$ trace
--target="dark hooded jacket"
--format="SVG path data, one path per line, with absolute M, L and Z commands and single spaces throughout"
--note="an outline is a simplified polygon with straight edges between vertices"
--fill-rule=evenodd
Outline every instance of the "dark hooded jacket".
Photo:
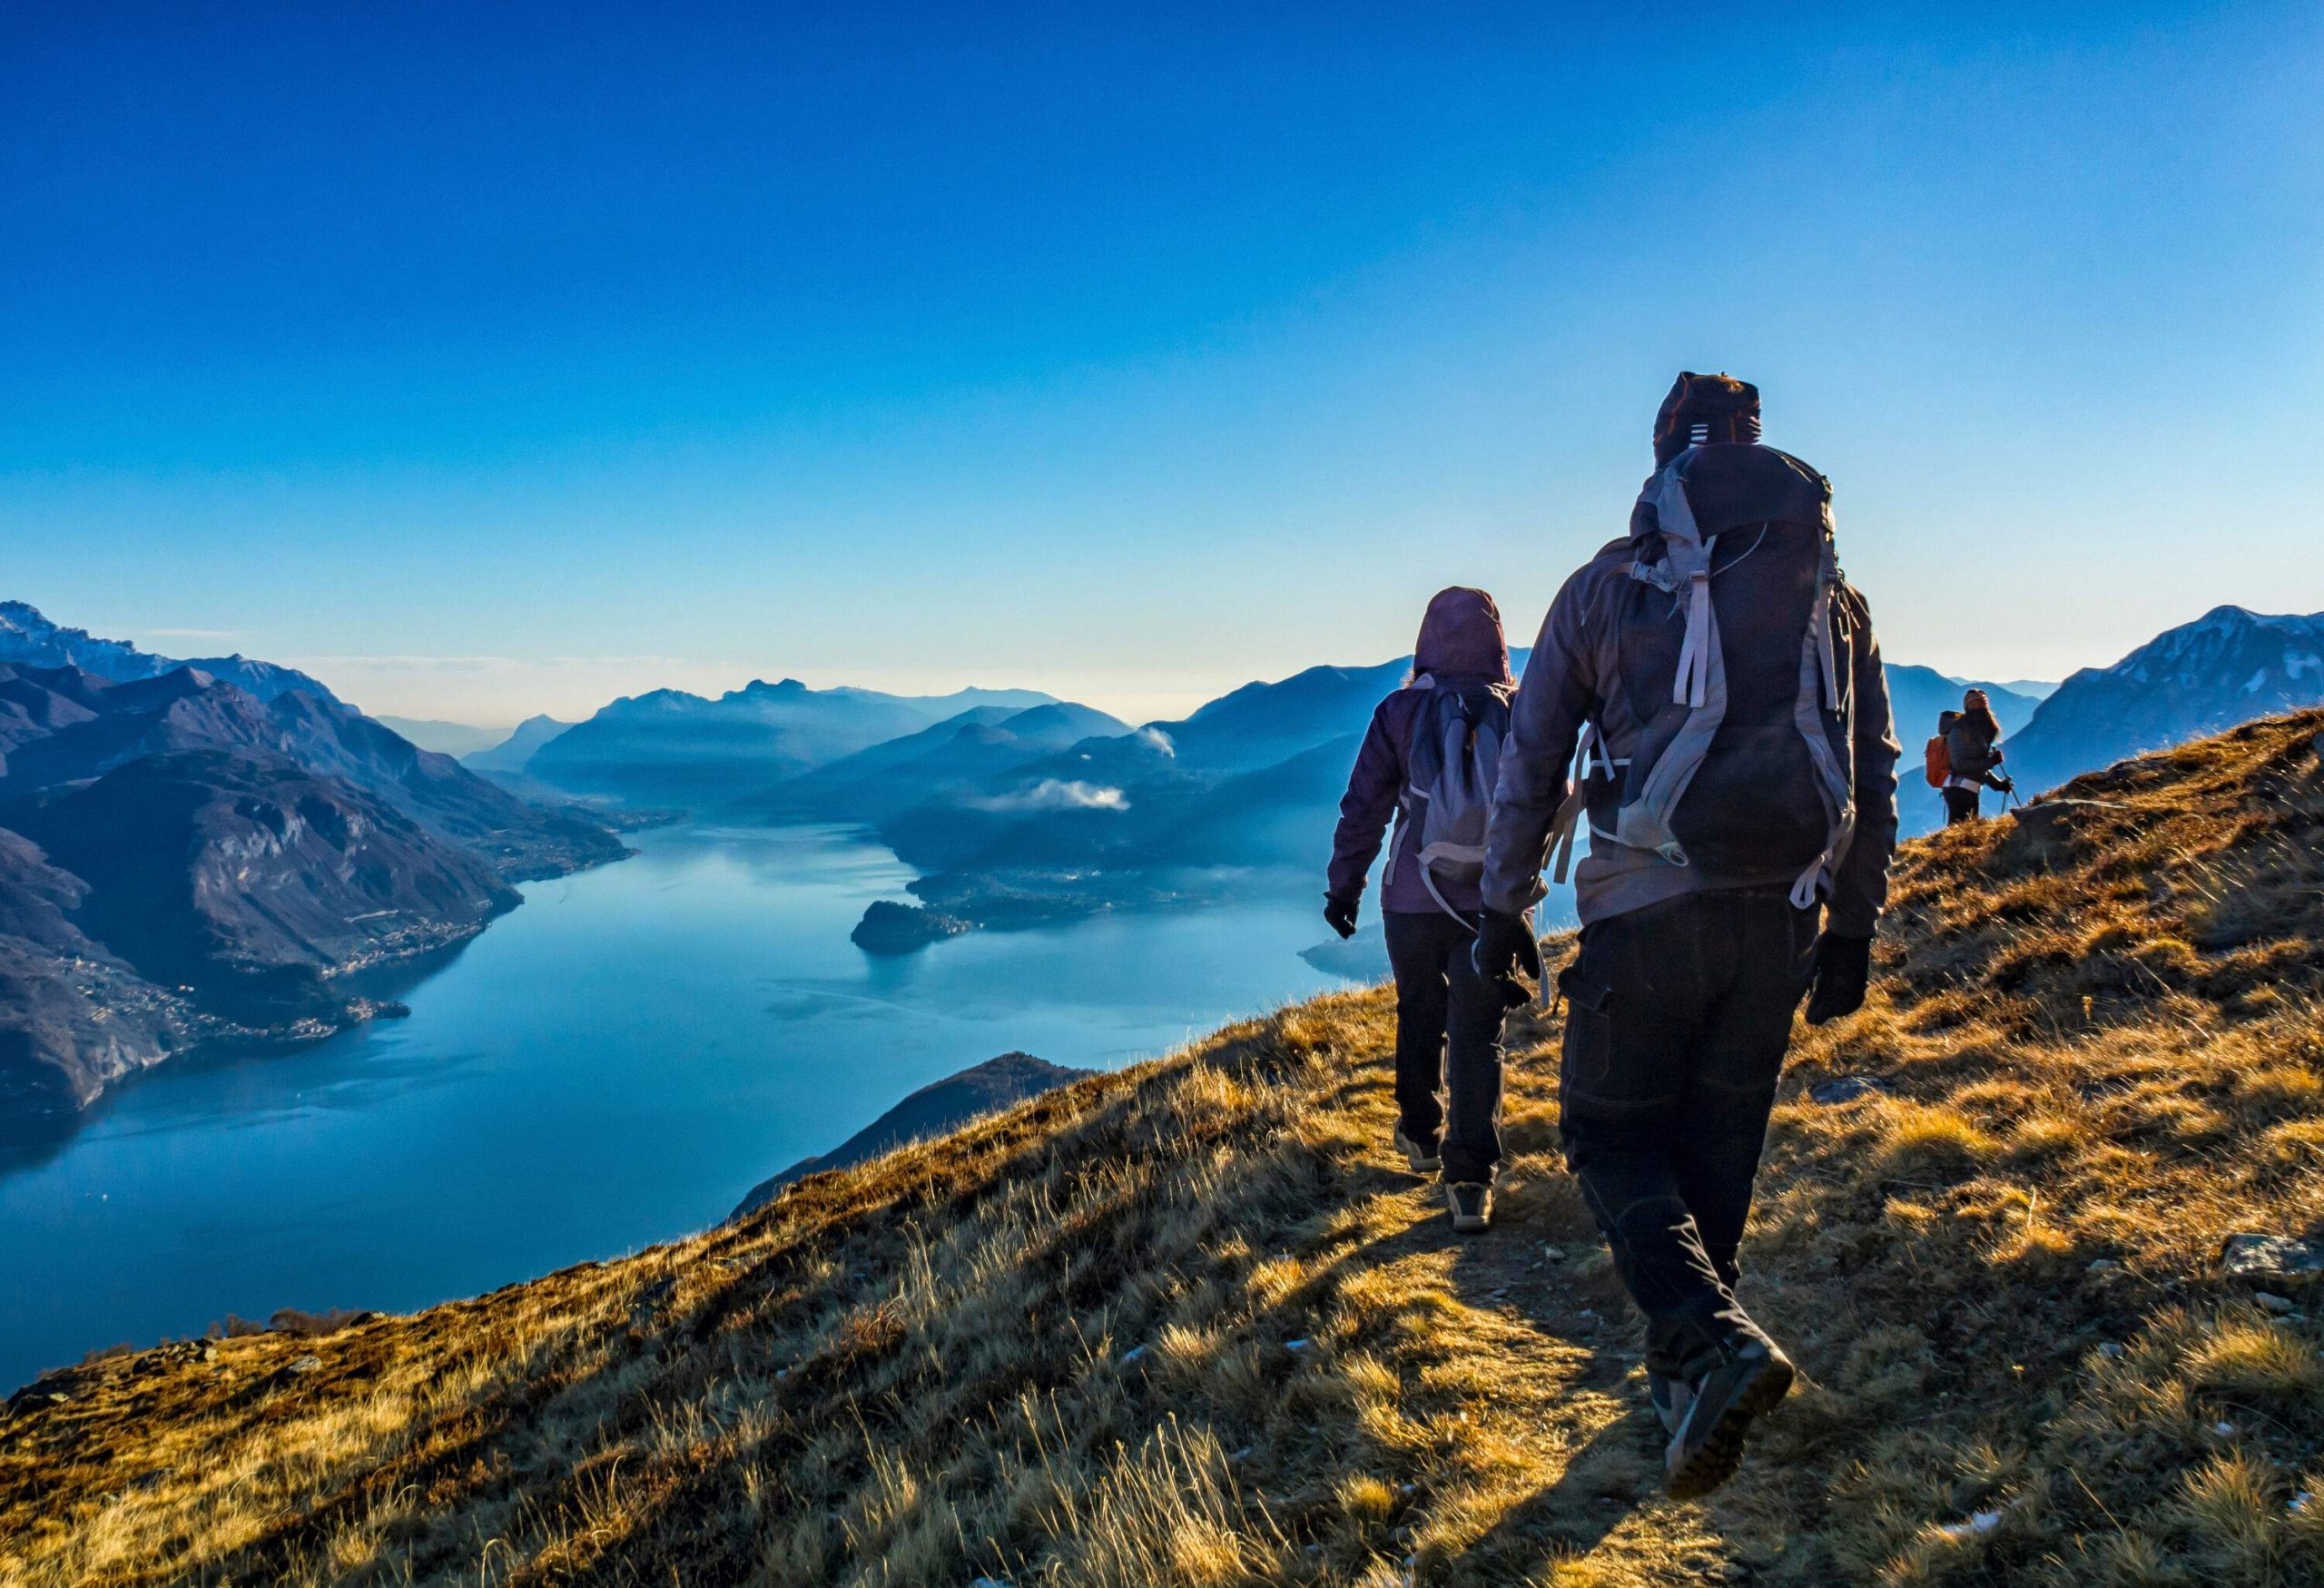
M 1481 589 L 1455 587 L 1439 592 L 1429 603 L 1416 643 L 1412 680 L 1376 706 L 1342 802 L 1326 887 L 1330 895 L 1359 898 L 1392 816 L 1395 825 L 1393 859 L 1383 885 L 1381 909 L 1387 912 L 1433 912 L 1440 909 L 1420 877 L 1416 843 L 1405 842 L 1411 804 L 1403 798 L 1410 778 L 1415 729 L 1434 690 L 1441 687 L 1489 689 L 1505 700 L 1515 693 L 1501 618 L 1492 597 Z M 1477 886 L 1446 879 L 1439 883 L 1448 903 L 1457 910 L 1473 912 L 1482 906 Z

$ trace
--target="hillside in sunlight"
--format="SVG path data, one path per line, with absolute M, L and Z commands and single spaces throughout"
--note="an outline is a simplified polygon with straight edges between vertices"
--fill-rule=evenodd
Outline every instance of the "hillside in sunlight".
M 1664 1501 L 1634 1326 L 1556 1149 L 1554 1020 L 1519 1023 L 1508 1112 L 1513 1152 L 1499 1227 L 1462 1241 L 1388 1149 L 1390 1002 L 1380 990 L 1333 996 L 1223 1031 L 1164 1060 L 1081 1081 L 945 1139 L 802 1183 L 734 1226 L 421 1313 L 182 1345 L 94 1362 L 32 1386 L 0 1425 L 0 1581 L 59 1583 L 480 1583 L 1015 1584 L 2290 1583 L 2324 1581 L 2323 1338 L 2306 1268 L 2323 1267 L 2324 1139 L 2324 803 L 2311 711 L 2083 777 L 2040 815 L 1945 831 L 1905 852 L 1872 1005 L 1802 1042 L 1782 1091 L 1747 1260 L 1746 1298 L 1798 1357 L 1804 1386 L 1758 1435 L 1741 1476 L 1705 1504 Z

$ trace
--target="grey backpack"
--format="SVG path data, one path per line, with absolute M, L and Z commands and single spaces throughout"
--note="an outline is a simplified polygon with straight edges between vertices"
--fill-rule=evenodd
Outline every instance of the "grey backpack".
M 1439 883 L 1452 881 L 1474 883 L 1482 878 L 1490 812 L 1509 720 L 1509 703 L 1500 692 L 1485 687 L 1439 685 L 1415 728 L 1412 778 L 1405 794 L 1408 820 L 1421 844 L 1416 855 L 1421 881 L 1440 907 L 1465 923 L 1468 918 L 1447 902 Z

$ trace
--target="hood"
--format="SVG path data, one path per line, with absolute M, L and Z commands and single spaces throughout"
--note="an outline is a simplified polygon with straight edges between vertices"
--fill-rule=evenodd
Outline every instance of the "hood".
M 1433 597 L 1423 621 L 1414 652 L 1414 673 L 1475 677 L 1505 683 L 1510 681 L 1508 654 L 1501 616 L 1491 595 L 1481 589 L 1454 586 Z

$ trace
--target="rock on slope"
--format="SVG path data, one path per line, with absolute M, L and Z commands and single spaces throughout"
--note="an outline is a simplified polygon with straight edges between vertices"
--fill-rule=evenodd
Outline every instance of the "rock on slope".
M 2324 1221 L 2324 797 L 2314 712 L 2132 764 L 2075 785 L 2085 805 L 2040 834 L 2009 821 L 1949 830 L 1905 850 L 1871 1006 L 1803 1040 L 1779 1099 L 1746 1258 L 1746 1298 L 1794 1347 L 1807 1382 L 1765 1426 L 1740 1476 L 1708 1505 L 1663 1501 L 1634 1325 L 1555 1148 L 1555 1027 L 1529 1012 L 1513 1022 L 1503 1215 L 1492 1235 L 1461 1241 L 1388 1149 L 1391 1003 L 1383 991 L 1334 995 L 1217 1033 L 1166 1060 L 1049 1093 L 954 1135 L 800 1184 L 761 1211 L 699 1237 L 319 1339 L 275 1333 L 103 1361 L 44 1382 L 0 1428 L 0 1571 L 33 1585 L 340 1578 L 958 1583 L 2309 1583 L 2323 1573 L 2324 1423 L 2324 1295 L 2221 1269 L 2230 1235 L 2307 1233 Z
M 974 1119 L 1098 1072 L 1055 1065 L 1019 1050 L 984 1061 L 918 1090 L 829 1152 L 809 1157 L 753 1188 L 732 1215 L 739 1218 L 773 1200 L 783 1189 L 807 1177 L 850 1167 L 903 1145 L 950 1131 Z

